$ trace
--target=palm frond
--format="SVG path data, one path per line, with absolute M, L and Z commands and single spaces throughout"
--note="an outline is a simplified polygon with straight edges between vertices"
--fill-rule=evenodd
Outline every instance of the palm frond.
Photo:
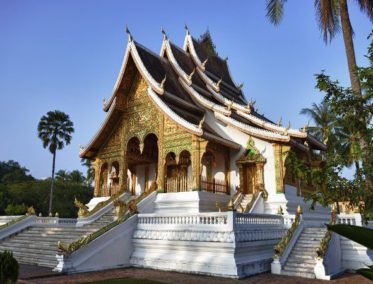
M 316 19 L 321 32 L 323 36 L 324 42 L 327 43 L 331 41 L 334 37 L 340 30 L 339 11 L 339 5 L 337 0 L 315 0 L 314 4 L 316 13 Z
M 286 0 L 267 0 L 266 8 L 267 12 L 266 16 L 270 21 L 272 24 L 277 25 L 281 22 L 283 16 L 284 2 L 285 4 Z
M 372 22 L 373 20 L 373 1 L 371 0 L 356 0 L 358 3 L 360 7 L 361 12 L 362 12 L 366 13 L 368 17 L 369 17 Z

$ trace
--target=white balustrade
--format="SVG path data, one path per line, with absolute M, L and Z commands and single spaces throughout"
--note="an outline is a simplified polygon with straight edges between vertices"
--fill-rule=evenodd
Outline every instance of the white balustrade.
M 337 215 L 337 223 L 339 224 L 343 224 L 361 226 L 362 224 L 362 222 L 361 215 L 356 213 L 352 214 L 348 214 L 342 213 Z
M 238 225 L 276 225 L 281 226 L 284 224 L 283 217 L 278 215 L 260 214 L 254 214 L 236 213 L 235 216 L 235 224 Z

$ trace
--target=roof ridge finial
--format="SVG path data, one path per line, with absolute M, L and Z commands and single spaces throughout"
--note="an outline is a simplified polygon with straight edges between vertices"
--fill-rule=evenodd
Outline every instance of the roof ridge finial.
M 291 128 L 291 124 L 289 120 L 288 125 L 286 128 L 286 130 L 289 130 Z
M 241 90 L 243 88 L 244 84 L 243 82 L 241 83 L 237 86 L 238 89 Z
M 200 122 L 199 123 L 199 124 L 198 128 L 201 129 L 202 129 L 204 122 L 205 122 L 205 118 L 206 114 L 204 114 L 204 115 Z
M 221 84 L 223 80 L 221 77 L 220 80 L 216 83 L 218 84 L 216 84 L 218 88 L 220 88 L 220 84 Z
M 208 61 L 208 58 L 205 58 L 207 59 L 202 62 L 202 66 L 204 69 Z
M 304 126 L 302 129 L 302 132 L 307 132 L 309 126 L 309 122 L 311 121 L 308 121 Z
M 279 122 L 278 120 L 277 125 L 281 127 L 282 125 L 282 117 L 280 117 Z
M 164 85 L 166 81 L 167 77 L 167 76 L 166 74 L 164 78 L 161 82 L 160 86 L 163 90 L 164 89 Z
M 161 27 L 161 33 L 163 34 L 164 40 L 168 40 L 168 37 L 162 25 Z
M 188 75 L 188 79 L 191 80 L 192 80 L 193 75 L 195 74 L 196 68 L 194 68 L 192 72 Z
M 128 27 L 128 25 L 126 25 L 126 30 L 125 30 L 128 35 L 128 41 L 131 42 L 133 41 L 133 38 L 131 33 Z
M 190 34 L 187 24 L 186 25 L 185 23 L 184 28 L 186 31 L 187 35 L 191 35 Z

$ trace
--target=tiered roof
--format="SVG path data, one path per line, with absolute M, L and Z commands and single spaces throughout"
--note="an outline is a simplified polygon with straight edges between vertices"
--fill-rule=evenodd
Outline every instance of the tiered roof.
M 138 70 L 148 85 L 148 95 L 159 109 L 172 120 L 189 132 L 232 148 L 238 149 L 240 145 L 216 133 L 208 124 L 204 123 L 206 109 L 212 111 L 216 119 L 252 136 L 270 141 L 287 142 L 300 149 L 309 150 L 308 144 L 316 149 L 324 150 L 326 146 L 305 132 L 278 125 L 256 112 L 251 103 L 247 103 L 240 87 L 235 85 L 229 71 L 227 61 L 216 55 L 208 54 L 198 40 L 194 39 L 187 30 L 183 50 L 172 43 L 164 32 L 163 41 L 160 56 L 151 51 L 135 41 L 129 32 L 129 40 L 120 72 L 111 97 L 104 105 L 104 109 L 108 114 L 105 121 L 96 135 L 85 149 L 81 153 L 81 157 L 92 158 L 98 150 L 110 132 L 110 127 L 120 116 L 122 109 L 117 104 L 116 97 L 128 93 L 130 83 L 134 73 L 134 69 Z

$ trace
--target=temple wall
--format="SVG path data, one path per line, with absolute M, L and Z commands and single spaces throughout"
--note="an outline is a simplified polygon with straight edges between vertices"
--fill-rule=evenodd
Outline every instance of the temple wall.
M 236 186 L 240 186 L 240 181 L 238 168 L 236 162 L 245 150 L 250 136 L 233 127 L 223 124 L 215 119 L 214 115 L 211 111 L 207 111 L 206 122 L 218 133 L 223 137 L 234 141 L 242 146 L 242 149 L 239 151 L 230 150 L 230 178 L 231 194 L 235 191 Z M 264 185 L 270 197 L 276 196 L 276 185 L 275 166 L 275 162 L 273 148 L 272 144 L 263 140 L 252 137 L 255 143 L 256 147 L 265 158 L 266 162 L 264 166 Z

